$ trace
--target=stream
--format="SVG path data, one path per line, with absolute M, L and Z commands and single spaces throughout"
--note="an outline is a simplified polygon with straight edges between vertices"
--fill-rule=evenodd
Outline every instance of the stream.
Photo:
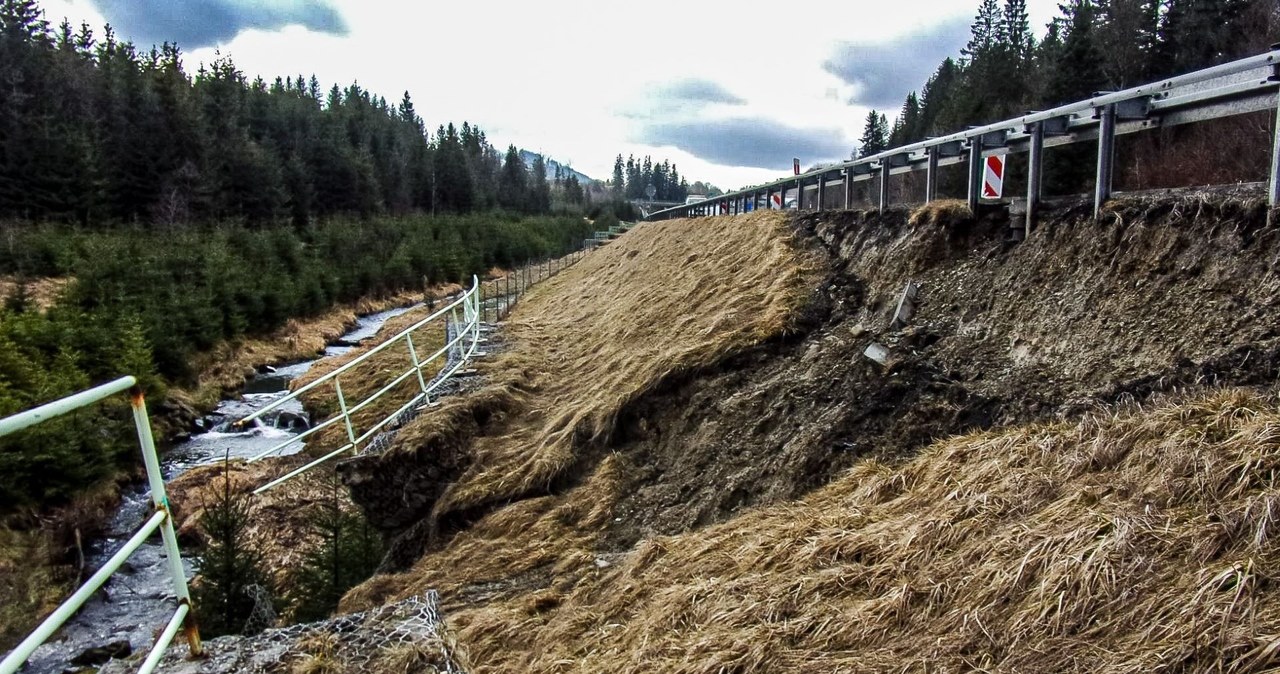
M 132 651 L 145 651 L 174 611 L 174 595 L 158 534 L 139 548 L 101 590 L 51 640 L 37 649 L 22 672 L 36 674 L 56 674 L 80 669 L 72 660 L 89 650 L 128 642 Z M 162 458 L 162 469 L 166 482 L 195 467 L 216 463 L 228 458 L 247 458 L 276 444 L 281 439 L 308 429 L 309 420 L 300 403 L 294 400 L 275 411 L 245 432 L 232 431 L 231 423 L 287 395 L 290 382 L 323 358 L 283 366 L 256 376 L 245 385 L 240 396 L 223 400 L 215 411 L 197 423 L 204 431 L 172 447 Z M 85 559 L 89 568 L 97 568 L 128 540 L 151 512 L 148 489 L 141 485 L 122 494 L 121 505 L 106 528 L 103 538 L 88 545 Z M 386 321 L 413 308 L 402 307 L 358 318 L 357 326 L 325 349 L 325 358 L 350 351 L 354 345 L 377 334 Z M 281 455 L 300 452 L 306 444 L 299 442 L 282 451 Z M 189 580 L 193 574 L 192 561 L 184 554 L 184 567 Z

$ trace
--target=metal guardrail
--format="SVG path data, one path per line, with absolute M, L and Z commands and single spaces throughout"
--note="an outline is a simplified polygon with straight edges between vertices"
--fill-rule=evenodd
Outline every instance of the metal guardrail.
M 1030 232 L 1040 200 L 1044 148 L 1096 140 L 1098 153 L 1094 200 L 1096 214 L 1111 195 L 1115 147 L 1114 136 L 1267 110 L 1275 111 L 1280 125 L 1280 47 L 1270 52 L 1117 92 L 1101 92 L 1086 100 L 891 149 L 878 154 L 808 171 L 804 174 L 649 214 L 649 219 L 734 214 L 770 207 L 774 193 L 785 204 L 788 191 L 795 191 L 798 210 L 805 208 L 805 190 L 816 190 L 816 210 L 824 210 L 827 188 L 844 186 L 844 208 L 852 204 L 854 183 L 879 178 L 879 209 L 889 206 L 889 176 L 926 170 L 925 203 L 937 199 L 938 167 L 968 162 L 967 198 L 970 208 L 976 209 L 980 201 L 983 156 L 1029 152 L 1025 231 Z M 1280 130 L 1273 140 L 1268 199 L 1272 207 L 1280 205 Z
M 179 629 L 183 629 L 192 655 L 199 655 L 202 650 L 164 484 L 143 394 L 132 375 L 111 382 L 0 420 L 0 437 L 4 436 L 96 403 L 111 396 L 129 390 L 133 418 L 145 466 L 155 512 L 137 532 L 97 571 L 0 662 L 0 674 L 15 674 L 37 648 L 52 636 L 125 562 L 155 531 L 160 531 L 178 606 L 138 671 L 143 674 L 152 673 Z
M 339 422 L 345 426 L 348 443 L 256 489 L 255 495 L 273 488 L 347 451 L 354 451 L 373 438 L 390 423 L 412 408 L 431 404 L 430 396 L 436 390 L 475 355 L 480 341 L 480 283 L 473 275 L 473 286 L 457 299 L 360 356 L 237 422 L 241 427 L 293 400 L 322 386 L 332 383 L 339 405 L 338 412 L 307 430 L 251 457 L 248 462 L 256 462 Z M 407 348 L 412 365 L 370 396 L 350 405 L 341 385 L 341 376 L 377 354 L 398 344 L 402 344 Z M 420 391 L 399 408 L 358 435 L 351 417 L 415 375 Z M 442 319 L 451 321 L 450 325 L 459 326 L 451 337 L 447 328 L 445 345 L 425 358 L 421 357 L 412 339 L 412 333 L 429 323 Z M 441 358 L 446 358 L 446 369 L 429 383 L 423 373 L 423 368 Z

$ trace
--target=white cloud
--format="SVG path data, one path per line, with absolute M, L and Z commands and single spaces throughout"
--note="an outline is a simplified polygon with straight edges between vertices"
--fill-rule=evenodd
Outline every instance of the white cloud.
M 363 87 L 396 101 L 407 88 L 428 125 L 465 120 L 481 125 L 495 145 L 513 144 L 546 153 L 596 177 L 608 177 L 615 154 L 647 154 L 677 162 L 683 175 L 730 187 L 777 177 L 777 170 L 716 165 L 676 147 L 650 146 L 636 141 L 647 122 L 634 113 L 662 111 L 655 97 L 675 83 L 694 79 L 717 85 L 741 100 L 741 104 L 716 103 L 695 114 L 684 108 L 658 123 L 672 125 L 697 119 L 731 127 L 727 120 L 750 119 L 784 128 L 821 130 L 846 146 L 859 134 L 867 109 L 847 103 L 857 89 L 822 67 L 840 43 L 878 43 L 975 13 L 978 0 L 901 0 L 893 4 L 858 0 L 818 0 L 791 8 L 760 0 L 696 3 L 660 0 L 644 4 L 580 0 L 560 0 L 546 3 L 499 0 L 481 4 L 405 2 L 401 0 L 331 0 L 349 32 L 343 36 L 315 33 L 297 26 L 274 30 L 249 29 L 217 47 L 250 76 L 316 75 L 326 86 L 358 81 Z M 104 19 L 87 0 L 46 0 L 44 4 L 55 24 L 62 15 L 100 25 Z M 1033 26 L 1041 27 L 1055 13 L 1055 0 L 1030 0 Z M 213 59 L 214 47 L 194 50 L 185 57 L 189 69 Z M 811 147 L 834 147 L 832 139 L 822 138 L 806 143 Z M 823 158 L 801 157 L 806 165 Z

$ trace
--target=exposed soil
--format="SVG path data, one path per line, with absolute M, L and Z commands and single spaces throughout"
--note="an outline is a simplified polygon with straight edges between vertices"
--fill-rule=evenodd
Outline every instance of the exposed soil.
M 748 218 L 711 222 L 693 230 L 680 223 L 650 223 L 611 243 L 532 290 L 510 316 L 506 329 L 512 348 L 477 365 L 488 381 L 470 394 L 451 397 L 401 430 L 387 454 L 350 459 L 340 467 L 346 483 L 372 523 L 392 539 L 386 568 L 406 568 L 428 549 L 508 503 L 566 491 L 583 482 L 598 466 L 621 409 L 651 396 L 651 388 L 689 373 L 702 371 L 725 358 L 793 329 L 797 307 L 803 306 L 816 276 L 791 243 L 784 216 L 764 212 Z
M 375 577 L 343 601 L 352 610 L 437 587 L 483 671 L 527 671 L 536 656 L 537 627 L 556 617 L 567 634 L 590 622 L 598 636 L 611 628 L 593 620 L 609 597 L 590 589 L 605 576 L 622 592 L 631 586 L 610 569 L 618 564 L 654 585 L 661 575 L 644 571 L 666 546 L 664 535 L 680 535 L 687 561 L 699 558 L 698 532 L 729 531 L 708 555 L 729 561 L 735 545 L 758 534 L 723 529 L 767 506 L 774 527 L 799 500 L 821 488 L 825 501 L 844 503 L 826 484 L 849 477 L 851 468 L 895 494 L 894 472 L 934 442 L 983 429 L 1062 421 L 1085 423 L 1081 441 L 1116 402 L 1143 401 L 1158 393 L 1240 385 L 1268 388 L 1280 374 L 1280 242 L 1257 192 L 1224 191 L 1116 199 L 1096 222 L 1089 203 L 1052 204 L 1029 241 L 1013 243 L 1007 217 L 996 211 L 974 217 L 959 203 L 880 214 L 852 211 L 800 215 L 792 224 L 798 245 L 825 252 L 825 280 L 780 330 L 680 368 L 668 368 L 620 404 L 599 433 L 576 436 L 570 461 L 537 489 L 511 490 L 474 511 L 456 510 L 447 530 L 421 515 L 464 475 L 495 469 L 472 445 L 478 437 L 518 422 L 528 401 L 539 399 L 537 380 L 504 396 L 470 393 L 442 415 L 430 433 L 407 436 L 402 454 L 364 465 L 364 478 L 402 487 L 367 491 L 355 499 L 403 531 L 425 526 L 435 538 L 429 545 L 402 547 L 394 569 L 422 554 L 408 571 Z M 919 284 L 914 314 L 904 325 L 889 325 L 907 282 Z M 646 293 L 680 296 L 686 285 L 651 277 Z M 719 653 L 692 671 L 733 660 L 732 671 L 749 671 L 751 662 Z M 874 342 L 889 349 L 883 366 L 862 353 Z M 723 249 L 713 268 L 734 270 L 742 263 Z M 530 297 L 523 311 L 564 299 L 549 295 Z M 691 583 L 715 581 L 716 564 L 707 565 Z M 670 624 L 652 633 L 668 640 L 680 627 Z M 659 606 L 664 592 L 690 593 L 675 587 L 649 594 Z M 696 228 L 721 220 L 713 217 L 685 223 Z M 573 612 L 556 613 L 569 597 Z M 724 573 L 751 574 L 729 564 Z M 801 662 L 781 655 L 769 662 Z
M 1122 199 L 1111 204 L 1101 222 L 1093 223 L 1090 203 L 1065 203 L 1045 212 L 1045 225 L 1025 244 L 1007 240 L 1008 218 L 993 212 L 977 221 L 955 203 L 882 215 L 851 211 L 804 215 L 795 223 L 799 236 L 828 250 L 833 268 L 815 305 L 825 316 L 807 335 L 777 340 L 720 364 L 714 371 L 683 377 L 623 410 L 610 449 L 619 453 L 627 480 L 607 538 L 609 549 L 625 549 L 644 537 L 679 532 L 725 520 L 746 507 L 793 499 L 832 479 L 864 456 L 893 460 L 937 440 L 976 429 L 1075 415 L 1101 404 L 1188 387 L 1267 384 L 1280 377 L 1280 281 L 1277 277 L 1277 238 L 1256 195 L 1229 193 Z M 905 328 L 889 329 L 891 317 L 908 280 L 920 284 L 916 315 Z M 862 355 L 872 341 L 889 346 L 893 356 L 886 367 Z

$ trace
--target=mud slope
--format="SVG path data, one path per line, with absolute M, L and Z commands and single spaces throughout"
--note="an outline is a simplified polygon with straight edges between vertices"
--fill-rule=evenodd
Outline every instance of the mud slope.
M 619 671 L 655 655 L 630 638 L 639 623 L 595 621 L 607 612 L 610 592 L 669 593 L 734 584 L 749 571 L 723 562 L 752 552 L 744 539 L 729 537 L 702 548 L 699 537 L 761 515 L 778 531 L 750 531 L 769 540 L 792 535 L 785 515 L 806 495 L 836 479 L 849 490 L 874 473 L 895 484 L 895 467 L 935 441 L 983 428 L 1051 422 L 1077 423 L 1088 410 L 1156 392 L 1224 384 L 1267 386 L 1280 370 L 1276 232 L 1265 228 L 1265 208 L 1256 196 L 1221 194 L 1190 198 L 1115 201 L 1098 223 L 1087 205 L 1066 205 L 1046 213 L 1042 228 L 1026 243 L 1006 243 L 1007 223 L 993 216 L 975 220 L 962 205 L 940 204 L 914 212 L 809 214 L 792 223 L 797 245 L 825 249 L 828 269 L 815 297 L 790 309 L 794 332 L 742 342 L 692 367 L 672 369 L 622 398 L 609 398 L 610 385 L 597 386 L 612 412 L 603 426 L 578 424 L 569 465 L 543 489 L 522 489 L 538 465 L 494 461 L 480 450 L 494 429 L 518 428 L 539 400 L 591 405 L 595 399 L 542 398 L 542 389 L 513 382 L 468 397 L 415 436 L 406 434 L 400 456 L 363 463 L 351 474 L 356 500 L 402 531 L 448 523 L 430 546 L 402 547 L 398 565 L 429 549 L 408 571 L 376 577 L 348 596 L 344 605 L 352 610 L 436 588 L 480 671 L 560 671 L 591 653 L 598 671 Z M 715 619 L 665 622 L 646 633 L 650 643 L 671 639 L 663 671 L 751 671 L 754 665 L 785 672 L 800 661 L 776 655 L 799 643 L 802 651 L 825 648 L 807 634 L 731 631 L 701 660 L 681 660 Z M 858 587 L 836 579 L 812 596 L 791 585 L 792 603 L 755 596 L 756 620 L 786 619 L 801 604 L 867 599 Z M 698 553 L 712 559 L 699 577 L 645 573 L 654 551 L 673 539 L 655 537 L 692 532 L 677 539 L 694 551 L 680 561 L 691 568 Z M 505 485 L 501 500 L 443 513 L 437 508 L 478 474 Z M 516 364 L 549 326 L 517 312 L 509 356 Z M 908 280 L 920 284 L 917 314 L 905 325 L 891 328 L 888 321 Z M 1005 657 L 970 645 L 938 647 L 962 670 Z M 885 526 L 885 547 L 908 556 L 912 537 L 891 538 L 930 513 L 922 509 Z M 670 319 L 629 310 L 608 315 L 612 335 Z M 643 350 L 600 350 L 598 341 L 586 354 L 609 367 L 624 367 Z M 678 295 L 687 285 L 653 275 L 627 280 Z M 576 301 L 551 283 L 525 306 Z M 890 347 L 891 361 L 882 366 L 861 355 L 873 341 Z M 744 222 L 729 218 L 676 222 L 672 226 L 695 232 L 706 223 Z M 720 262 L 702 283 L 719 282 L 738 265 Z M 892 637 L 901 619 L 868 626 Z M 609 268 L 581 269 L 585 281 Z M 566 645 L 551 647 L 549 625 Z M 610 575 L 619 563 L 629 568 L 626 577 Z M 972 488 L 987 494 L 998 485 L 981 483 Z M 819 636 L 836 625 L 812 624 Z M 605 576 L 610 589 L 593 592 Z M 851 659 L 835 669 L 857 670 Z

